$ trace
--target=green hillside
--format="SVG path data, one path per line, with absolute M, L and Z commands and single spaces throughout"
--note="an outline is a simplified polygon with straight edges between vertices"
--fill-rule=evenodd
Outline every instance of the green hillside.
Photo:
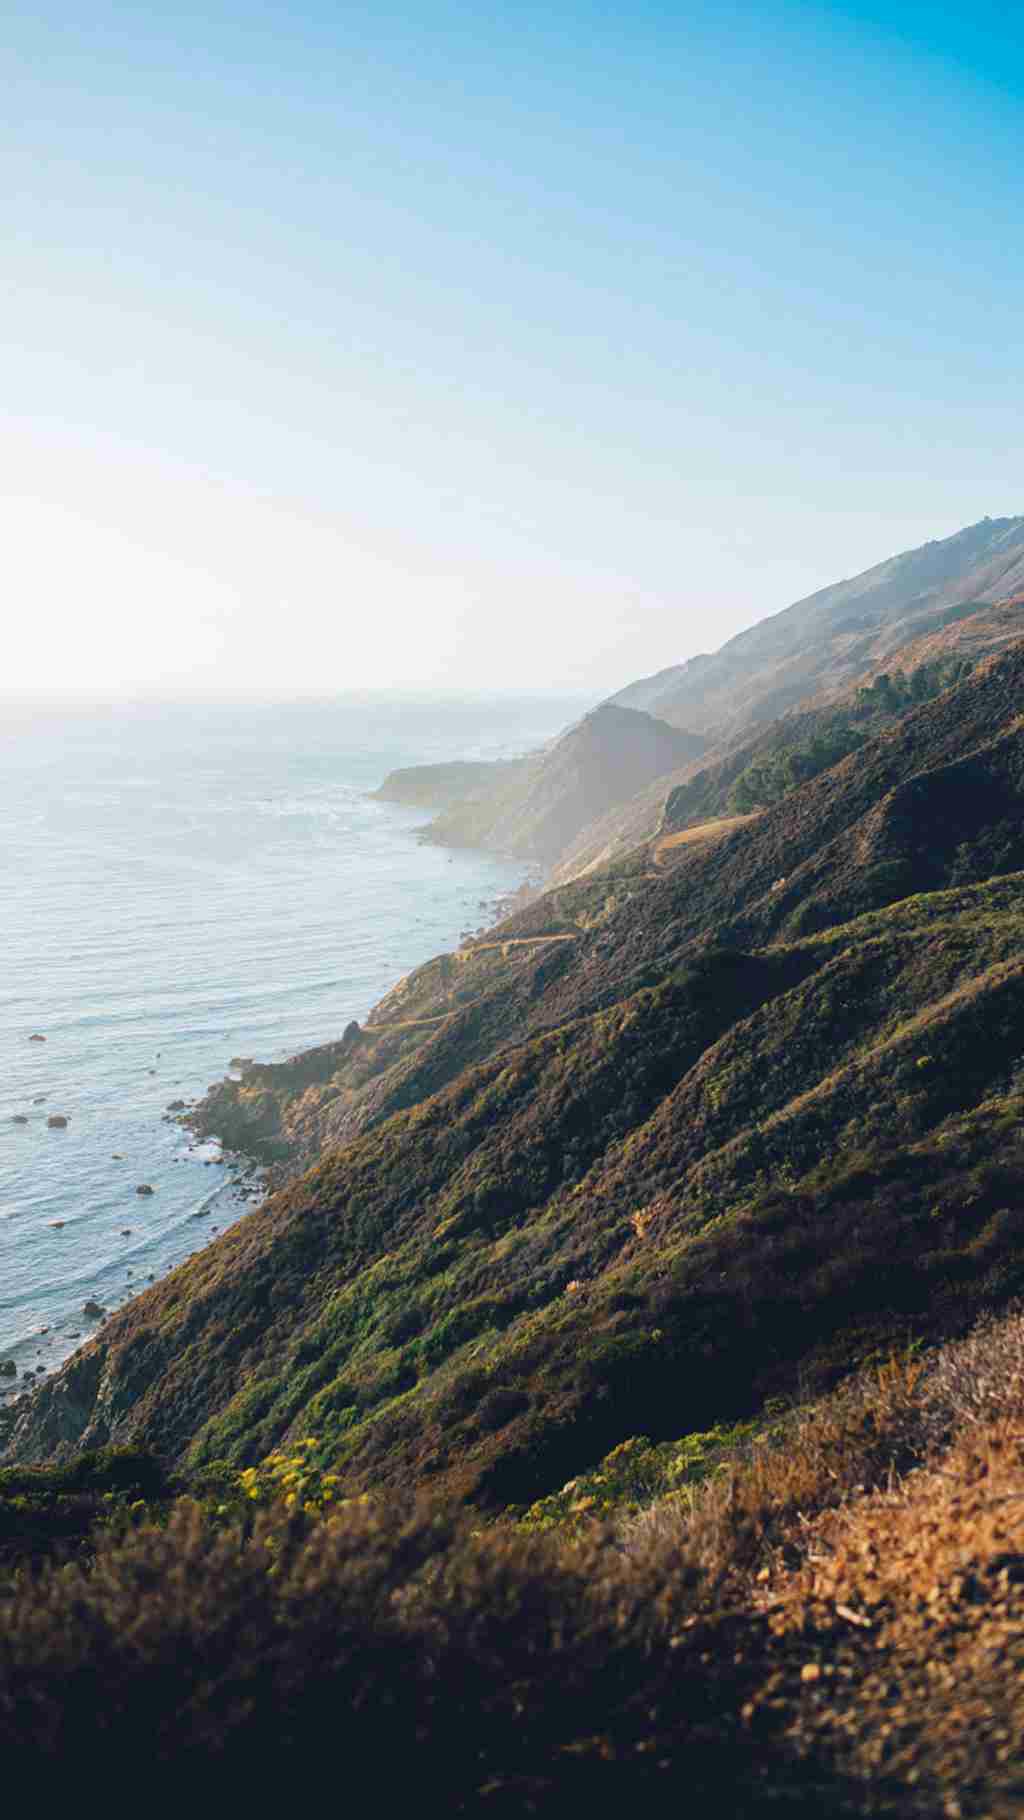
M 767 1398 L 833 1382 L 878 1346 L 952 1334 L 1023 1288 L 1024 930 L 1024 650 L 1017 646 L 718 843 L 653 876 L 641 868 L 562 890 L 501 927 L 477 956 L 424 970 L 331 1056 L 335 1097 L 362 1108 L 362 1129 L 115 1318 L 19 1414 L 11 1448 L 21 1459 L 130 1439 L 179 1464 L 256 1463 L 271 1449 L 307 1436 L 347 1491 L 416 1484 L 496 1509 L 537 1500 L 635 1434 L 667 1439 L 755 1414 Z M 277 1112 L 325 1090 L 302 1076 L 279 1070 Z M 380 1065 L 390 1026 L 403 1053 Z

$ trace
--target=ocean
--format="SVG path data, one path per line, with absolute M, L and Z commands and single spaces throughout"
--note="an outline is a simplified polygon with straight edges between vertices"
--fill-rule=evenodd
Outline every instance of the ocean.
M 271 1061 L 339 1035 L 406 972 L 490 919 L 497 900 L 527 876 L 523 861 L 432 846 L 416 838 L 428 814 L 371 800 L 368 794 L 397 766 L 454 759 L 510 757 L 553 736 L 591 704 L 553 697 L 469 702 L 381 699 L 286 704 L 0 705 L 0 1374 L 5 1399 L 25 1388 L 26 1372 L 53 1371 L 96 1327 L 82 1312 L 90 1300 L 112 1311 L 244 1214 L 260 1187 L 214 1145 L 197 1146 L 165 1112 L 170 1100 L 196 1097 L 240 1055 Z M 68 1119 L 63 1130 L 47 1126 L 52 1114 Z

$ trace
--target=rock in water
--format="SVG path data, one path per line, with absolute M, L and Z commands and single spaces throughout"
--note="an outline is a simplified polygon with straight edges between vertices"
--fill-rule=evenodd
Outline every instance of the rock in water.
M 51 1129 L 65 1129 L 68 1125 L 69 1121 L 66 1116 L 58 1114 L 50 1114 L 47 1119 L 47 1126 Z
M 152 1185 L 144 1183 L 136 1186 L 135 1193 L 140 1196 L 149 1196 L 153 1195 L 155 1191 Z
M 107 1311 L 94 1299 L 90 1298 L 83 1305 L 82 1312 L 83 1316 L 92 1319 L 102 1318 Z
M 29 1121 L 26 1115 L 14 1114 L 12 1117 L 12 1122 L 19 1125 L 27 1125 Z
M 39 1033 L 33 1033 L 28 1040 L 35 1043 L 42 1043 L 47 1040 L 45 1036 Z

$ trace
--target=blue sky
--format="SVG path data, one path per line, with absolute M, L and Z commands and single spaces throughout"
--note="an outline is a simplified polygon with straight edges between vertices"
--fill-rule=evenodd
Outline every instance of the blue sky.
M 979 517 L 1021 511 L 1022 87 L 1013 17 L 990 6 L 650 5 L 421 5 L 192 7 L 46 6 L 9 16 L 0 53 L 4 182 L 2 464 L 10 632 L 4 687 L 301 690 L 385 686 L 606 688 L 705 648 L 816 587 Z

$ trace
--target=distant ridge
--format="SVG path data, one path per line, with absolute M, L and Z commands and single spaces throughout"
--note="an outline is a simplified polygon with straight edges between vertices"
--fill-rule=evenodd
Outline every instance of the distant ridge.
M 773 719 L 812 697 L 835 694 L 894 655 L 904 644 L 940 629 L 965 608 L 1005 600 L 1024 590 L 1024 516 L 983 520 L 946 539 L 895 555 L 858 575 L 821 590 L 737 635 L 713 655 L 702 654 L 629 685 L 610 699 L 619 706 L 636 708 L 716 742 L 756 722 Z
M 488 846 L 552 865 L 587 826 L 659 778 L 702 755 L 705 739 L 634 709 L 607 702 L 570 727 L 553 745 L 514 766 L 495 767 L 494 782 L 443 812 L 430 828 L 430 837 L 446 844 Z M 389 778 L 379 794 L 388 795 L 393 783 Z

